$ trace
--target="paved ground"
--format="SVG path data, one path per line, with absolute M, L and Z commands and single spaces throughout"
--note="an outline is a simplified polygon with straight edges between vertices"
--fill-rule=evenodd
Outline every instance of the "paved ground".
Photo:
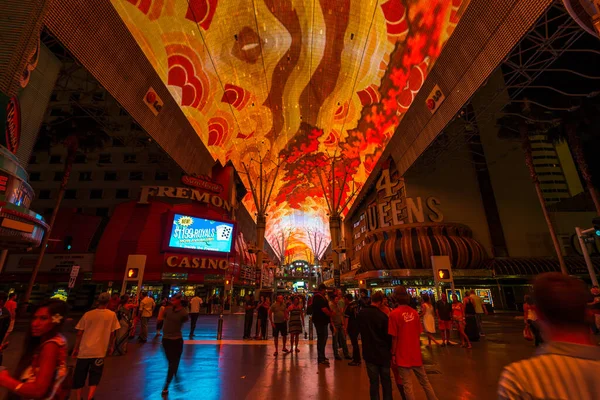
M 330 368 L 316 365 L 316 343 L 302 339 L 300 354 L 273 356 L 273 341 L 241 341 L 244 315 L 229 315 L 224 317 L 223 341 L 216 341 L 217 316 L 200 316 L 194 340 L 186 341 L 178 378 L 172 385 L 169 399 L 201 398 L 206 400 L 217 399 L 369 399 L 366 368 L 349 367 L 346 361 L 333 361 L 330 339 L 327 350 L 332 363 Z M 487 318 L 484 325 L 488 335 L 470 350 L 455 347 L 445 348 L 435 346 L 431 349 L 422 348 L 430 380 L 440 400 L 451 399 L 494 399 L 497 380 L 502 367 L 508 363 L 531 355 L 534 350 L 532 343 L 522 340 L 522 322 L 511 315 L 498 315 Z M 159 399 L 166 372 L 166 361 L 158 338 L 157 338 L 142 345 L 131 342 L 127 356 L 107 358 L 104 377 L 96 396 L 96 400 L 109 399 L 148 400 Z M 11 345 L 5 354 L 5 364 L 11 369 L 17 358 L 23 334 L 18 332 L 11 340 Z M 425 399 L 422 389 L 416 388 L 417 399 Z M 18 328 L 24 332 L 27 322 L 21 322 Z M 401 399 L 395 388 L 394 399 Z

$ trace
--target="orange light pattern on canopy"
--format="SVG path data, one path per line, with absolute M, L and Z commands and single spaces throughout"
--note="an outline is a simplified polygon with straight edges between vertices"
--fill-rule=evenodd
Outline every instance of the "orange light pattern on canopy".
M 300 258 L 306 243 L 302 227 L 320 227 L 327 236 L 327 206 L 314 169 L 323 167 L 334 153 L 343 158 L 343 164 L 359 190 L 366 180 L 403 116 L 410 106 L 458 21 L 469 0 L 150 0 L 111 0 L 126 25 L 213 156 L 223 162 L 231 160 L 239 171 L 260 154 L 283 162 L 269 210 L 267 237 L 286 226 L 299 230 L 290 246 Z M 244 202 L 250 212 L 256 211 L 249 193 Z M 351 185 L 341 188 L 343 198 L 351 193 Z M 265 163 L 265 168 L 273 168 L 273 163 Z

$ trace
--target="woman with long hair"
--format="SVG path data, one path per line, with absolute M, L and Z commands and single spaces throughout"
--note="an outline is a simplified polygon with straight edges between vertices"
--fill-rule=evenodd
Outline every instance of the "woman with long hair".
M 524 313 L 524 317 L 525 325 L 529 328 L 535 339 L 535 345 L 536 347 L 543 343 L 539 326 L 537 320 L 537 315 L 535 309 L 533 300 L 531 296 L 525 294 L 524 299 L 524 307 L 523 305 Z
M 304 324 L 304 314 L 302 308 L 300 304 L 300 300 L 299 296 L 293 297 L 293 303 L 289 306 L 288 310 L 289 316 L 289 320 L 288 324 L 289 326 L 288 331 L 291 337 L 290 341 L 291 343 L 291 352 L 294 352 L 294 344 L 296 348 L 295 351 L 296 352 L 300 352 L 298 345 L 299 341 L 299 337 L 303 330 Z
M 6 388 L 12 393 L 10 399 L 30 399 L 63 400 L 68 398 L 69 390 L 62 385 L 68 375 L 67 362 L 67 342 L 64 336 L 60 333 L 65 320 L 68 305 L 63 301 L 54 299 L 47 302 L 38 307 L 33 316 L 30 329 L 25 340 L 24 350 L 15 373 L 16 379 L 10 376 L 6 368 L 0 372 L 0 386 Z
M 453 293 L 452 298 L 452 318 L 456 325 L 461 339 L 461 347 L 471 348 L 471 344 L 467 335 L 466 335 L 464 330 L 465 326 L 465 315 L 464 306 L 458 299 L 457 295 Z
M 156 329 L 156 336 L 160 336 L 161 334 L 164 323 L 164 321 L 157 318 Z M 162 298 L 159 310 L 159 314 L 163 311 L 168 304 L 168 299 L 165 297 Z
M 423 319 L 423 326 L 426 333 L 428 337 L 428 343 L 427 347 L 431 347 L 431 343 L 432 341 L 439 346 L 439 342 L 432 336 L 436 332 L 435 325 L 434 309 L 430 301 L 429 294 L 423 294 L 422 296 L 421 315 Z

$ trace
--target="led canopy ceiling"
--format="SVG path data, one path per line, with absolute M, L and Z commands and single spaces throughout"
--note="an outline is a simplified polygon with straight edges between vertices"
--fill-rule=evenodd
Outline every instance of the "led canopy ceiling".
M 113 5 L 206 146 L 213 156 L 223 162 L 231 160 L 240 172 L 244 171 L 242 163 L 249 165 L 251 174 L 258 174 L 256 162 L 260 156 L 268 160 L 264 165 L 267 170 L 274 169 L 275 162 L 282 162 L 268 214 L 267 239 L 286 229 L 294 229 L 289 248 L 303 258 L 306 243 L 305 229 L 318 229 L 328 238 L 327 205 L 315 169 L 324 168 L 331 156 L 340 157 L 340 168 L 351 177 L 341 192 L 342 197 L 350 196 L 354 184 L 357 190 L 363 185 L 403 116 L 410 106 L 467 5 L 467 0 L 112 0 Z M 251 213 L 256 210 L 249 193 L 244 203 Z

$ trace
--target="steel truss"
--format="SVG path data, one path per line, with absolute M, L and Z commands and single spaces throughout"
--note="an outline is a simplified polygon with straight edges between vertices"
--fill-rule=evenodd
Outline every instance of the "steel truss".
M 410 170 L 419 173 L 434 169 L 444 157 L 450 157 L 466 147 L 479 132 L 477 127 L 484 122 L 495 121 L 498 117 L 498 102 L 508 95 L 509 100 L 503 105 L 502 109 L 512 101 L 517 101 L 526 89 L 533 88 L 537 80 L 547 71 L 561 72 L 561 70 L 552 70 L 551 67 L 554 62 L 570 50 L 574 43 L 586 33 L 581 28 L 570 16 L 560 0 L 555 0 L 548 9 L 544 16 L 539 19 L 533 27 L 521 40 L 498 68 L 503 72 L 505 84 L 485 97 L 479 92 L 477 111 L 472 105 L 471 101 L 467 102 L 446 128 L 413 165 Z M 459 129 L 447 129 L 458 117 L 463 121 Z M 591 48 L 590 50 L 574 50 L 600 54 Z M 486 163 L 469 160 L 477 165 Z M 568 69 L 565 73 L 577 73 Z M 595 77 L 583 76 L 590 79 L 599 79 Z
M 153 162 L 165 168 L 175 165 L 174 161 L 161 149 L 129 114 L 117 102 L 86 68 L 82 66 L 60 42 L 44 29 L 41 34 L 41 42 L 58 58 L 62 65 L 54 88 L 53 93 L 60 94 L 61 101 L 54 105 L 58 108 L 77 109 L 97 121 L 99 125 L 103 126 L 111 138 L 116 139 L 120 146 L 131 150 L 132 153 L 137 153 L 155 145 L 157 151 L 153 153 L 154 157 Z M 115 107 L 119 108 L 118 112 Z

